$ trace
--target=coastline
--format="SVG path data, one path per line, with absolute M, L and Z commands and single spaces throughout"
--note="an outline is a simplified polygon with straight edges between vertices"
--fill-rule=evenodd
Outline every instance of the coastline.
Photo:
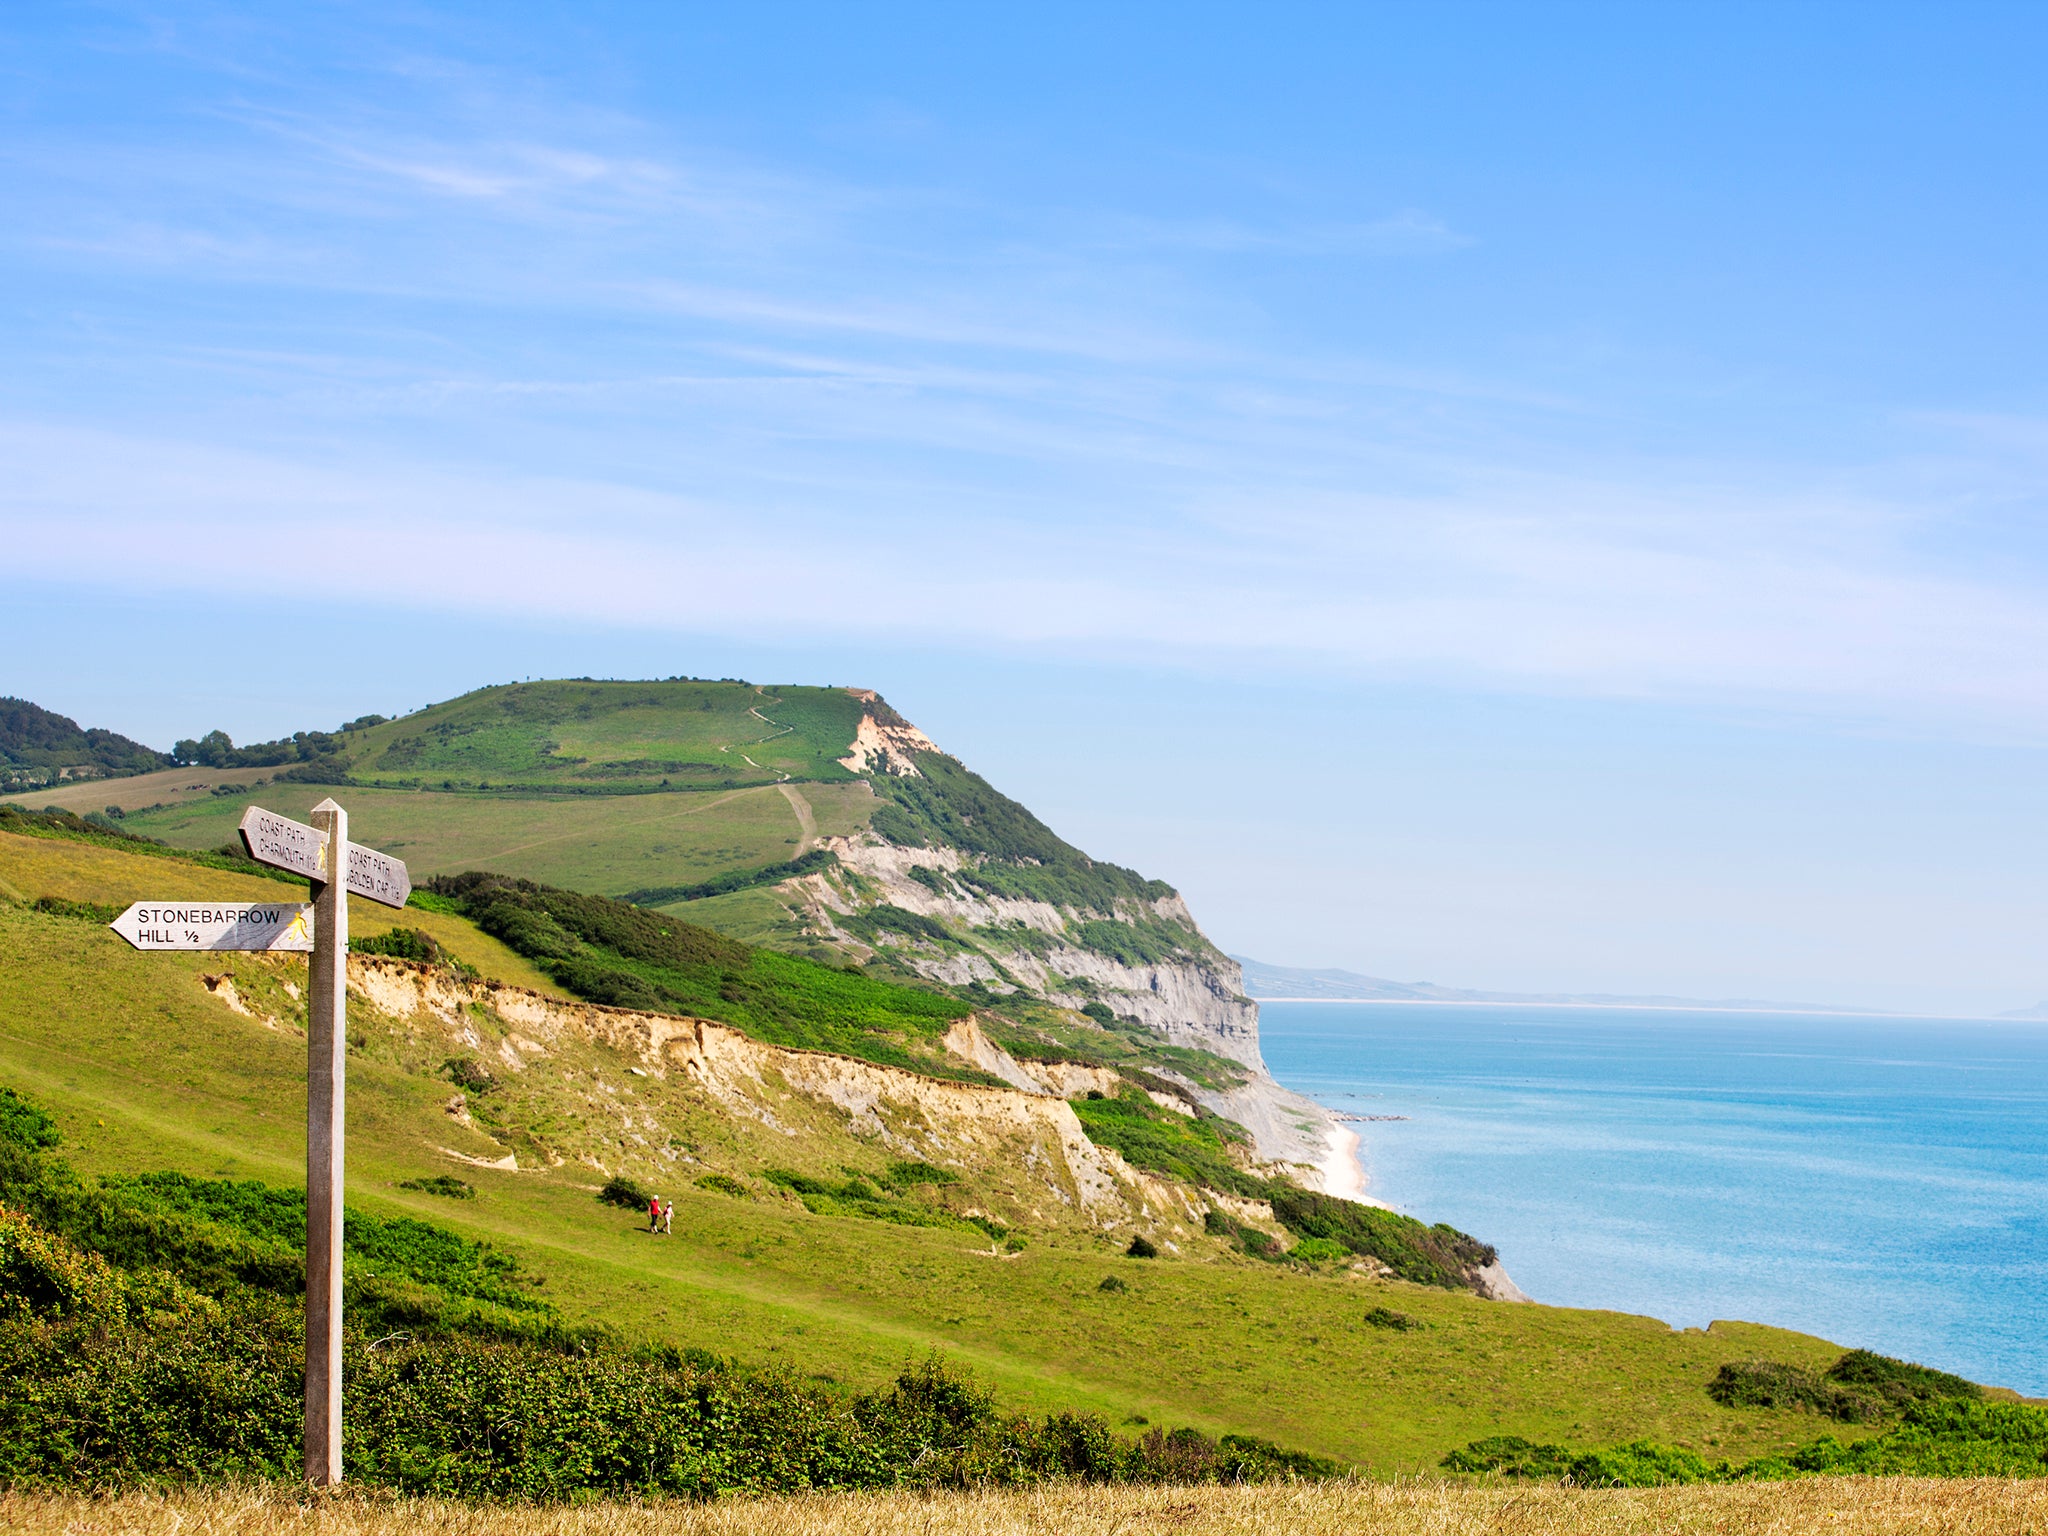
M 1740 1014 L 1773 1017 L 1813 1017 L 1899 1021 L 1982 1022 L 2009 1024 L 2039 1023 L 2044 1021 L 2007 1018 L 1999 1015 L 1919 1014 L 1868 1010 L 1777 1007 L 1735 1007 L 1706 1003 L 1638 1003 L 1513 1000 L 1507 999 L 1350 998 L 1280 996 L 1256 996 L 1251 999 L 1262 1006 L 1269 1003 L 1439 1007 L 1541 1008 L 1553 1009 Z

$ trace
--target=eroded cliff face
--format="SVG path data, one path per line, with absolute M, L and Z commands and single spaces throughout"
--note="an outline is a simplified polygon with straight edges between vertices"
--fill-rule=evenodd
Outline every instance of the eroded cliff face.
M 1242 1067 L 1245 1081 L 1226 1090 L 1196 1082 L 1162 1062 L 1149 1069 L 1180 1081 L 1212 1111 L 1247 1127 L 1261 1160 L 1289 1166 L 1301 1181 L 1331 1194 L 1362 1199 L 1365 1179 L 1356 1157 L 1357 1141 L 1326 1109 L 1273 1080 L 1261 1056 L 1257 1005 L 1241 993 L 1241 968 L 1207 941 L 1180 895 L 1120 902 L 1108 911 L 1086 911 L 1037 899 L 995 894 L 953 877 L 976 865 L 976 856 L 943 846 L 902 846 L 865 833 L 825 841 L 841 865 L 787 886 L 820 930 L 846 940 L 835 921 L 886 905 L 931 918 L 971 937 L 968 944 L 943 944 L 913 935 L 878 935 L 897 958 L 928 978 L 956 985 L 979 981 L 1000 992 L 1017 986 L 1072 1006 L 1098 1000 L 1120 1016 L 1136 1019 L 1168 1045 L 1210 1052 Z M 1134 964 L 1075 940 L 1083 925 L 1102 921 L 1123 922 L 1135 931 L 1170 932 L 1182 939 L 1178 957 Z
M 523 1145 L 529 1162 L 581 1163 L 604 1175 L 627 1170 L 642 1178 L 751 1171 L 759 1158 L 832 1167 L 864 1147 L 958 1171 L 972 1201 L 961 1214 L 994 1214 L 1018 1224 L 1082 1226 L 1111 1234 L 1140 1231 L 1178 1248 L 1201 1241 L 1205 1209 L 1218 1205 L 1278 1236 L 1270 1206 L 1159 1180 L 1090 1141 L 1066 1099 L 1116 1085 L 1115 1075 L 1069 1065 L 1020 1065 L 965 1023 L 946 1041 L 948 1049 L 1017 1085 L 1000 1087 L 944 1081 L 861 1060 L 764 1044 L 717 1022 L 572 1002 L 385 957 L 351 955 L 348 986 L 358 1002 L 434 1052 L 463 1051 L 506 1079 L 506 1108 L 495 1127 L 482 1119 L 483 1099 L 456 1093 L 446 1106 L 450 1142 L 438 1150 L 463 1161 L 517 1170 Z M 218 977 L 208 988 L 245 1015 L 250 1008 Z M 730 1126 L 705 1126 L 706 1108 Z

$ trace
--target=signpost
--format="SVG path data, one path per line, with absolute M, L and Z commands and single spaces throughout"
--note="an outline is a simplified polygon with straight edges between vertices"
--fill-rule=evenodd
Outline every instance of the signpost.
M 252 806 L 238 829 L 253 859 L 307 876 L 313 883 L 312 903 L 143 902 L 132 906 L 110 925 L 139 950 L 309 951 L 306 1345 L 304 1447 L 306 1477 L 317 1486 L 336 1484 L 342 1477 L 342 1254 L 347 895 L 352 892 L 394 907 L 403 907 L 412 887 L 405 862 L 348 842 L 347 812 L 330 798 L 314 808 L 311 827 Z

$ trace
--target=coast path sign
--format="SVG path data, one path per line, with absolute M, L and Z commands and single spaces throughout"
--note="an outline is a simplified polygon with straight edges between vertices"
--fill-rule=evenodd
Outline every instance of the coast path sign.
M 342 1480 L 342 1320 L 343 1157 L 346 976 L 349 892 L 402 908 L 412 888 L 405 862 L 349 842 L 347 812 L 330 798 L 314 808 L 310 826 L 252 806 L 238 828 L 250 855 L 260 862 L 304 875 L 313 882 L 312 903 L 138 902 L 109 925 L 139 950 L 309 951 L 306 1321 L 304 1448 L 306 1477 L 318 1487 Z
M 245 814 L 237 828 L 253 859 L 323 882 L 328 881 L 328 839 L 316 828 L 253 806 Z M 347 844 L 346 887 L 351 892 L 393 907 L 404 907 L 412 887 L 405 862 L 360 845 Z

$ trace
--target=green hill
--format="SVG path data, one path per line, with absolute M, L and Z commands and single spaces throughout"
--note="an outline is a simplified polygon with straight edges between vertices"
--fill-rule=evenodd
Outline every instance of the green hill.
M 1452 1286 L 1404 1281 L 1341 1240 L 1304 1238 L 1226 1190 L 1230 1138 L 1182 1135 L 1180 1176 L 1127 1174 L 1087 1138 L 1120 1135 L 1100 1107 L 1118 1102 L 1155 1133 L 1207 1123 L 1131 1089 L 1074 1106 L 956 1077 L 901 1072 L 882 1053 L 818 1054 L 659 1014 L 620 1013 L 566 1000 L 573 960 L 608 952 L 659 986 L 755 964 L 751 952 L 688 948 L 647 960 L 662 936 L 607 931 L 609 908 L 579 915 L 543 891 L 492 916 L 493 888 L 481 885 L 400 913 L 351 915 L 363 936 L 417 928 L 461 968 L 366 957 L 350 1009 L 349 1201 L 369 1217 L 421 1220 L 503 1255 L 567 1327 L 600 1322 L 619 1335 L 873 1387 L 931 1346 L 970 1367 L 1014 1407 L 1096 1410 L 1117 1424 L 1178 1424 L 1251 1434 L 1387 1472 L 1427 1467 L 1466 1442 L 1509 1433 L 1538 1446 L 1606 1444 L 1648 1435 L 1718 1456 L 1756 1455 L 1813 1438 L 1811 1410 L 1719 1401 L 1706 1390 L 1726 1364 L 1763 1358 L 1815 1377 L 1842 1354 L 1824 1341 L 1744 1324 L 1675 1331 L 1651 1319 L 1486 1301 Z M 69 1158 L 87 1180 L 157 1171 L 303 1187 L 303 960 L 280 957 L 137 954 L 105 929 L 92 909 L 147 895 L 232 896 L 280 885 L 258 872 L 126 845 L 110 834 L 19 816 L 0 844 L 0 1083 L 51 1111 Z M 675 1198 L 675 1236 L 650 1238 L 639 1218 L 600 1201 L 600 1186 L 622 1177 Z M 702 1010 L 756 1008 L 761 1033 L 823 1016 L 786 991 L 775 999 L 706 997 Z M 910 1040 L 923 991 L 902 987 L 903 1024 L 864 1004 L 877 1039 Z M 521 932 L 518 913 L 547 912 L 562 934 Z M 1107 1169 L 1107 1192 L 1074 1181 L 1089 1168 Z M 476 1192 L 460 1202 L 434 1192 L 455 1180 Z M 1130 1257 L 1133 1236 L 1148 1236 L 1156 1257 Z
M 104 728 L 82 729 L 72 718 L 52 713 L 24 699 L 0 696 L 0 789 L 15 790 L 79 780 L 131 775 L 163 767 L 171 760 L 166 755 Z

